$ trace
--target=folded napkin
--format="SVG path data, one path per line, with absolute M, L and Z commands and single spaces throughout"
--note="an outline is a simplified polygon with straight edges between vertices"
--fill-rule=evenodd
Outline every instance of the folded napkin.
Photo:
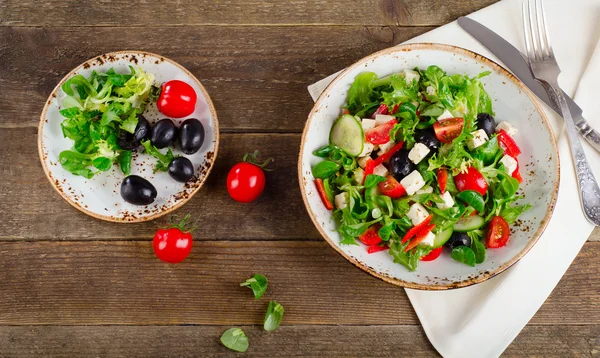
M 568 268 L 586 241 L 593 229 L 593 225 L 586 220 L 581 209 L 574 170 L 567 138 L 563 133 L 564 121 L 544 104 L 545 109 L 558 141 L 561 166 L 559 195 L 553 216 L 544 234 L 525 257 L 504 273 L 478 285 L 450 291 L 431 291 L 405 290 L 430 341 L 443 357 L 498 357 L 514 339 L 545 301 Z M 562 73 L 559 81 L 564 91 L 571 95 L 575 94 L 574 100 L 583 108 L 585 117 L 596 129 L 600 129 L 600 103 L 597 99 L 597 85 L 600 81 L 600 32 L 595 17 L 600 9 L 600 4 L 594 0 L 572 0 L 567 6 L 559 0 L 545 0 L 546 16 L 553 45 Z M 522 0 L 504 0 L 468 16 L 487 26 L 524 52 L 521 16 Z M 453 22 L 406 42 L 433 42 L 450 44 L 466 48 L 499 62 L 491 53 Z M 590 165 L 594 168 L 596 177 L 600 179 L 600 154 L 584 143 Z M 310 94 L 315 100 L 337 73 L 308 87 Z M 564 18 L 577 19 L 565 26 Z

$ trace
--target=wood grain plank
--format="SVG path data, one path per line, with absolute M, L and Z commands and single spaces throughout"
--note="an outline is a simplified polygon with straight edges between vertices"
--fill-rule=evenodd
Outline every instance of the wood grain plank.
M 45 1 L 42 6 L 34 0 L 5 0 L 0 5 L 0 25 L 37 26 L 71 26 L 75 25 L 92 26 L 151 26 L 155 24 L 184 26 L 197 25 L 224 25 L 291 24 L 298 25 L 327 24 L 350 25 L 348 24 L 430 26 L 443 24 L 496 2 L 498 0 L 466 0 L 449 2 L 436 0 L 358 0 L 341 2 L 318 0 L 299 1 L 257 0 L 250 1 L 240 0 L 215 1 L 207 0 L 183 0 L 175 2 L 150 1 L 133 3 L 125 0 L 105 2 L 92 2 L 79 0 Z
M 75 327 L 6 327 L 0 327 L 0 344 L 3 348 L 0 357 L 29 357 L 34 356 L 75 358 L 96 356 L 109 357 L 160 357 L 167 358 L 240 356 L 220 345 L 218 339 L 227 326 L 187 326 L 148 327 L 142 326 Z M 439 357 L 426 338 L 421 328 L 417 326 L 282 326 L 275 332 L 264 332 L 260 326 L 241 326 L 249 338 L 250 346 L 244 357 L 301 357 L 316 356 L 337 357 L 342 356 L 371 357 L 407 356 L 414 357 Z M 559 326 L 553 327 L 527 326 L 505 352 L 502 357 L 596 357 L 600 351 L 600 326 Z
M 374 278 L 354 267 L 323 242 L 282 241 L 260 242 L 232 242 L 228 241 L 196 242 L 189 258 L 180 265 L 164 264 L 155 259 L 150 240 L 133 242 L 0 242 L 0 325 L 135 325 L 180 324 L 223 325 L 261 324 L 268 300 L 277 300 L 286 308 L 284 325 L 310 324 L 361 325 L 415 325 L 418 320 L 402 289 Z M 597 258 L 600 254 L 600 243 L 587 243 L 579 256 L 548 301 L 530 323 L 537 325 L 600 325 L 600 265 Z M 250 290 L 239 286 L 240 282 L 258 271 L 269 278 L 269 289 L 262 300 L 254 300 Z
M 0 86 L 11 90 L 0 92 L 0 126 L 5 128 L 29 126 L 37 126 L 42 109 L 48 97 L 58 82 L 72 69 L 87 60 L 104 53 L 122 50 L 142 50 L 157 53 L 177 61 L 194 73 L 207 88 L 215 104 L 222 132 L 301 132 L 313 104 L 306 88 L 310 84 L 340 70 L 367 55 L 402 42 L 431 29 L 427 27 L 417 28 L 370 26 L 332 26 L 291 28 L 278 26 L 236 27 L 219 27 L 208 27 L 102 28 L 0 28 Z

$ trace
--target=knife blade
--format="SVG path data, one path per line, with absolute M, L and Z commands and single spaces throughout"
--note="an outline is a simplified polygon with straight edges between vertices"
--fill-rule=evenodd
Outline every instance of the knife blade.
M 560 115 L 561 111 L 556 105 L 548 96 L 546 91 L 543 87 L 533 76 L 530 70 L 528 62 L 520 51 L 503 38 L 488 28 L 476 21 L 466 17 L 460 17 L 457 21 L 460 27 L 472 36 L 492 53 L 520 80 L 542 101 L 550 106 L 556 113 Z M 582 114 L 582 110 L 567 94 L 563 92 L 567 101 L 570 110 L 576 126 L 581 134 L 594 148 L 600 152 L 600 134 L 592 128 Z

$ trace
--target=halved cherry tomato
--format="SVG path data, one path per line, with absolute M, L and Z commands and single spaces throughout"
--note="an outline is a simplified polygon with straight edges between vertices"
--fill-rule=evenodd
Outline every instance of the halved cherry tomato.
M 441 142 L 446 143 L 450 143 L 457 137 L 461 134 L 464 126 L 464 119 L 459 117 L 457 118 L 450 118 L 439 121 L 433 124 L 434 131 L 437 138 Z
M 378 184 L 378 186 L 382 194 L 388 196 L 393 199 L 397 199 L 407 194 L 405 189 L 392 175 L 388 175 L 385 181 Z
M 382 103 L 371 116 L 371 119 L 375 119 L 376 115 L 380 114 L 387 115 L 388 113 L 388 108 L 386 104 L 384 103 Z
M 522 152 L 516 143 L 505 130 L 501 129 L 498 134 L 499 145 L 503 150 L 505 154 L 511 156 L 515 158 Z
M 372 144 L 377 145 L 388 143 L 390 140 L 390 132 L 394 126 L 398 122 L 394 119 L 389 121 L 372 129 L 368 130 L 365 134 L 366 141 Z
M 421 261 L 431 261 L 435 260 L 440 256 L 443 249 L 443 246 L 435 249 L 434 249 L 428 254 L 420 258 Z
M 378 232 L 381 228 L 381 224 L 375 224 L 371 226 L 360 236 L 359 237 L 360 241 L 364 244 L 370 246 L 376 245 L 382 242 L 382 240 L 378 234 Z
M 169 117 L 174 118 L 180 118 L 188 116 L 194 112 L 197 99 L 196 91 L 188 83 L 178 80 L 172 80 L 163 84 L 161 92 L 156 103 L 159 111 Z
M 424 240 L 429 233 L 434 229 L 436 225 L 435 224 L 431 224 L 424 227 L 419 230 L 415 237 L 409 244 L 405 249 L 404 251 L 407 252 L 417 246 L 420 242 Z
M 523 179 L 520 173 L 520 170 L 519 165 L 517 160 L 517 167 L 513 173 L 512 172 L 512 177 L 518 180 L 519 183 L 522 183 L 523 181 Z
M 390 247 L 386 245 L 382 246 L 375 245 L 373 246 L 369 246 L 367 249 L 368 254 L 370 254 L 382 251 L 390 249 L 388 248 Z
M 489 225 L 487 234 L 486 239 L 486 243 L 488 248 L 499 248 L 505 246 L 509 238 L 510 232 L 509 226 L 505 219 L 500 216 L 495 216 L 491 221 Z
M 442 168 L 439 168 L 437 172 L 438 185 L 440 190 L 442 194 L 445 192 L 447 184 L 448 178 L 448 173 L 446 169 Z
M 473 167 L 469 167 L 466 172 L 462 172 L 455 176 L 454 179 L 456 186 L 459 191 L 470 190 L 476 191 L 482 195 L 486 194 L 488 188 L 488 184 L 483 176 L 477 169 Z
M 425 220 L 407 231 L 405 235 L 402 240 L 402 243 L 404 243 L 419 233 L 421 229 L 422 229 L 428 226 L 433 217 L 433 214 L 430 214 Z
M 323 180 L 321 179 L 315 179 L 315 184 L 317 188 L 317 190 L 322 201 L 327 210 L 331 210 L 333 209 L 333 205 L 329 198 L 328 197 L 326 191 L 324 187 Z

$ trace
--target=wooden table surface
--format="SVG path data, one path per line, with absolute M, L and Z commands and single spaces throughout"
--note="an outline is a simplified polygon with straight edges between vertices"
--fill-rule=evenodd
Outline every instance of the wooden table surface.
M 242 326 L 250 338 L 249 356 L 436 356 L 403 290 L 372 277 L 349 264 L 322 240 L 306 213 L 299 193 L 296 169 L 301 130 L 312 105 L 306 86 L 377 50 L 387 48 L 488 5 L 495 0 L 303 0 L 299 1 L 203 0 L 160 1 L 0 0 L 0 217 L 0 357 L 60 356 L 77 357 L 184 357 L 234 355 L 218 343 L 221 332 L 232 326 Z M 84 60 L 106 52 L 136 48 L 162 54 L 183 64 L 204 83 L 212 97 L 220 119 L 222 141 L 216 166 L 206 185 L 178 214 L 189 213 L 202 220 L 190 258 L 180 265 L 167 265 L 154 258 L 151 242 L 154 229 L 165 221 L 128 225 L 100 222 L 73 209 L 52 189 L 40 166 L 36 144 L 38 118 L 48 94 L 65 74 Z M 600 232 L 596 230 L 551 296 L 504 354 L 508 356 L 600 356 Z M 258 201 L 248 206 L 235 203 L 225 192 L 225 173 L 244 153 L 256 149 L 275 158 L 275 171 L 268 174 L 268 188 Z M 281 328 L 269 334 L 261 329 L 268 298 L 277 300 L 287 309 Z M 257 271 L 271 280 L 265 299 L 256 302 L 248 289 L 239 287 L 240 282 Z

